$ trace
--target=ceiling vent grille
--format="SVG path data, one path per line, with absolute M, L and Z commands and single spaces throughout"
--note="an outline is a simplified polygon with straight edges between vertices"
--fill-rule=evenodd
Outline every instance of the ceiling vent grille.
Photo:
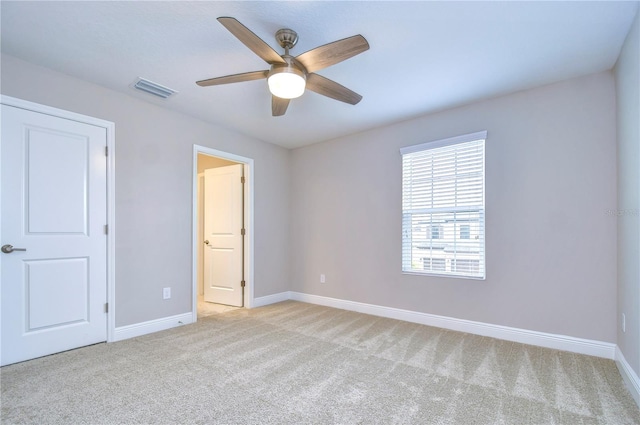
M 139 77 L 135 83 L 134 88 L 159 97 L 165 99 L 178 92 L 174 90 L 150 81 Z

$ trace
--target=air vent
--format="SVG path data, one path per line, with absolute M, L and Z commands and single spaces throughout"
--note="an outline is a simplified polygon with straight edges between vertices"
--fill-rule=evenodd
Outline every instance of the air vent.
M 165 99 L 178 92 L 174 90 L 142 78 L 138 78 L 136 82 L 133 87 L 137 89 L 159 97 Z

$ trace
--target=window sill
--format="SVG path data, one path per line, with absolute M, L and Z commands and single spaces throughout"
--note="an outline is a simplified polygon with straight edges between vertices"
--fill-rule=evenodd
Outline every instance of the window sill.
M 427 272 L 407 271 L 400 272 L 404 275 L 408 275 L 428 277 L 438 277 L 451 278 L 469 280 L 473 280 L 482 281 L 486 280 L 486 276 L 478 277 L 471 276 L 457 275 L 442 273 Z

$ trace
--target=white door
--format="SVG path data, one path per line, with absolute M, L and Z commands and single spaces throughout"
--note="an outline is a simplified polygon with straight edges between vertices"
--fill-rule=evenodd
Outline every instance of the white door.
M 235 306 L 243 306 L 243 178 L 243 164 L 234 165 L 205 170 L 204 195 L 204 296 L 205 301 Z
M 107 141 L 105 128 L 13 107 L 2 104 L 1 157 L 1 242 L 3 248 L 0 254 L 1 278 L 1 365 L 9 364 L 107 340 L 107 315 L 105 309 L 107 297 L 107 239 L 105 232 L 107 214 L 106 195 L 107 167 L 105 149 Z

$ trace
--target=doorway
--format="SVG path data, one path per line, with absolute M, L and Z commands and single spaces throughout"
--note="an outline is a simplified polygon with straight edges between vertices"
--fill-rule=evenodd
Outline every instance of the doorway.
M 253 181 L 252 172 L 253 160 L 202 146 L 194 145 L 193 164 L 193 269 L 192 273 L 193 287 L 193 322 L 197 321 L 198 317 L 225 312 L 235 308 L 228 305 L 251 307 L 253 300 L 252 272 L 253 268 Z

